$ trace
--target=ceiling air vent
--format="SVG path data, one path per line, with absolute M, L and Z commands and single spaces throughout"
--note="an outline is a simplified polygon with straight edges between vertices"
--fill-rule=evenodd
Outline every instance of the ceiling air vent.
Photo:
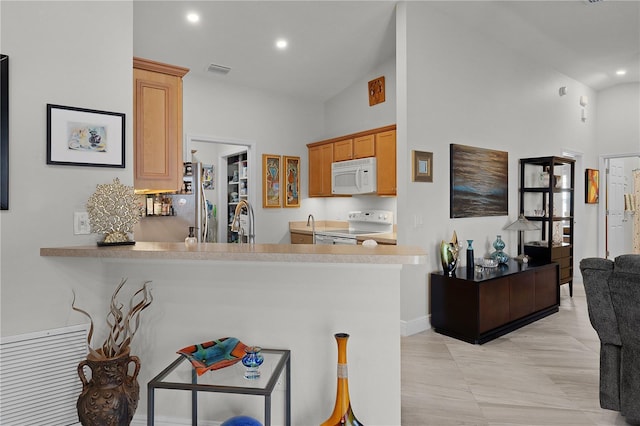
M 211 63 L 207 68 L 207 71 L 214 73 L 225 75 L 229 73 L 231 69 L 231 68 L 220 65 L 215 64 Z

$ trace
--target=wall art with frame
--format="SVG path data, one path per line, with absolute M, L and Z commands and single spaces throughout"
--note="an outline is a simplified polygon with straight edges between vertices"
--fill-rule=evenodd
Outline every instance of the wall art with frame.
M 429 152 L 417 151 L 413 150 L 412 153 L 412 181 L 417 182 L 433 182 L 433 153 Z
M 299 193 L 300 181 L 300 157 L 292 156 L 284 156 L 283 159 L 286 183 L 285 186 L 286 190 L 284 196 L 284 207 L 300 207 L 300 197 Z
M 281 179 L 281 156 L 269 154 L 262 154 L 263 166 L 262 171 L 263 173 L 262 192 L 263 208 L 277 208 L 282 206 L 282 200 L 280 183 Z
M 454 144 L 450 144 L 450 218 L 497 216 L 508 216 L 508 152 Z
M 9 95 L 8 91 L 9 87 L 9 56 L 0 53 L 0 210 L 9 210 Z
M 585 169 L 585 203 L 590 204 L 597 204 L 599 201 L 599 169 Z
M 120 113 L 57 105 L 47 104 L 47 164 L 83 166 L 125 168 L 125 113 Z

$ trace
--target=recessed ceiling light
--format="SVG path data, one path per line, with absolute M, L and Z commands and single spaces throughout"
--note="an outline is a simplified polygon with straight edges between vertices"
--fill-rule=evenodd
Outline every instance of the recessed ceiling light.
M 626 74 L 626 70 L 622 69 L 616 71 L 616 75 L 621 76 L 625 75 Z
M 187 20 L 192 23 L 196 23 L 199 22 L 200 18 L 198 14 L 193 12 L 188 14 L 187 15 Z
M 288 44 L 288 42 L 284 39 L 278 39 L 276 42 L 276 46 L 277 48 L 282 50 L 286 48 Z

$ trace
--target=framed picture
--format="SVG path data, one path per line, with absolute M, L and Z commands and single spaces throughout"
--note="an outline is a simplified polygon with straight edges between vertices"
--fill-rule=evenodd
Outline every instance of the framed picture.
M 284 195 L 284 207 L 300 207 L 299 188 L 300 157 L 288 156 L 284 156 L 283 159 L 286 177 L 286 191 Z
M 508 216 L 508 152 L 461 145 L 450 144 L 450 218 L 497 216 Z
M 595 169 L 585 169 L 585 203 L 590 204 L 597 204 L 599 201 L 599 170 Z
M 282 205 L 280 186 L 281 155 L 279 156 L 268 154 L 262 154 L 263 164 L 263 180 L 262 184 L 263 198 L 263 208 L 274 208 L 281 207 Z
M 47 164 L 121 168 L 125 168 L 125 114 L 64 106 L 47 104 Z
M 8 94 L 9 82 L 9 60 L 8 55 L 0 54 L 0 210 L 9 210 L 9 116 L 9 98 Z
M 417 151 L 413 150 L 412 153 L 412 181 L 417 182 L 433 182 L 433 153 L 429 152 Z

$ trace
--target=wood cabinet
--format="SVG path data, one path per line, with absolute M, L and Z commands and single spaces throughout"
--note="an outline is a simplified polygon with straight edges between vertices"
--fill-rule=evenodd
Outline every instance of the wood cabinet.
M 168 192 L 179 191 L 182 187 L 183 164 L 182 151 L 182 77 L 190 70 L 140 58 L 133 58 L 134 136 L 134 188 L 139 190 L 163 191 Z
M 333 161 L 333 144 L 326 144 L 310 147 L 308 151 L 309 159 L 309 197 L 324 197 L 332 195 L 331 186 L 331 165 Z
M 313 244 L 313 235 L 311 234 L 302 233 L 290 231 L 290 238 L 291 244 Z
M 541 230 L 525 232 L 524 252 L 535 261 L 552 262 L 558 263 L 560 267 L 560 284 L 569 284 L 569 290 L 571 297 L 573 292 L 573 261 L 574 205 L 575 171 L 575 159 L 552 156 L 548 157 L 528 158 L 520 159 L 520 183 L 519 196 L 520 212 L 530 221 L 538 225 Z
M 353 158 L 356 159 L 363 158 L 372 157 L 376 155 L 375 146 L 375 137 L 374 133 L 369 135 L 362 136 L 353 139 Z
M 309 197 L 332 196 L 331 187 L 331 163 L 361 158 L 376 157 L 377 161 L 377 195 L 396 195 L 396 125 L 392 125 L 308 144 L 309 176 Z
M 337 162 L 349 160 L 353 159 L 353 139 L 345 139 L 347 140 L 338 141 L 333 143 L 333 161 Z
M 375 134 L 375 146 L 377 165 L 377 195 L 396 195 L 396 130 L 382 132 Z
M 506 265 L 501 265 L 497 268 L 485 268 L 483 272 L 458 268 L 455 276 L 450 277 L 441 272 L 431 274 L 430 298 L 431 302 L 431 323 L 435 331 L 467 342 L 482 344 L 555 312 L 559 311 L 559 269 L 557 264 L 549 263 L 540 265 L 519 263 L 512 260 Z

